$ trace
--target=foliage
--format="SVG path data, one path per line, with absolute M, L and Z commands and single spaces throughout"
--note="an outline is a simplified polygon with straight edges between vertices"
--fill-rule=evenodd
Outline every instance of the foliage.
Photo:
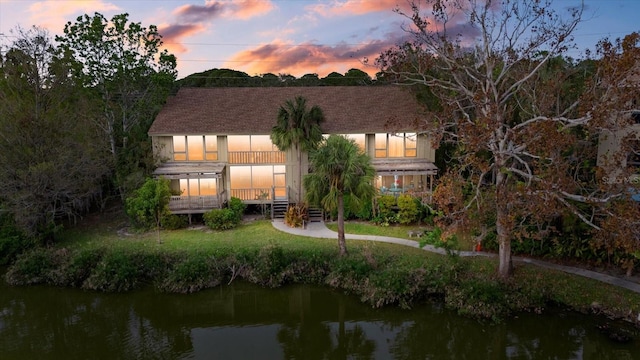
M 229 230 L 234 228 L 239 225 L 238 214 L 229 208 L 224 208 L 222 209 L 213 209 L 207 212 L 203 215 L 204 223 L 209 227 L 214 230 Z
M 344 234 L 344 200 L 345 194 L 350 194 L 350 199 L 354 206 L 371 201 L 376 192 L 372 184 L 375 171 L 370 162 L 370 158 L 362 151 L 354 141 L 340 135 L 331 135 L 314 151 L 310 155 L 310 161 L 313 172 L 304 178 L 304 185 L 308 202 L 312 205 L 319 205 L 328 211 L 338 210 L 338 242 L 341 256 L 347 252 Z
M 325 119 L 321 108 L 315 105 L 307 110 L 307 101 L 303 96 L 299 96 L 292 100 L 287 100 L 284 105 L 281 105 L 278 112 L 276 125 L 272 128 L 270 138 L 280 151 L 294 150 L 296 154 L 298 162 L 298 176 L 297 199 L 301 201 L 302 191 L 302 152 L 308 152 L 316 148 L 322 139 L 322 133 L 321 124 Z
M 115 184 L 123 198 L 142 183 L 153 165 L 150 145 L 147 135 L 147 131 L 156 113 L 164 102 L 173 85 L 176 75 L 176 58 L 162 48 L 162 38 L 156 26 L 143 27 L 140 23 L 130 22 L 127 14 L 118 14 L 109 19 L 96 12 L 93 16 L 86 15 L 78 17 L 75 22 L 68 22 L 64 28 L 64 35 L 55 37 L 61 48 L 61 53 L 68 57 L 75 70 L 73 74 L 91 94 L 92 100 L 102 112 L 93 117 L 97 126 L 101 129 L 106 143 L 113 159 L 112 164 L 115 175 Z
M 4 266 L 9 264 L 14 261 L 14 259 L 22 253 L 36 245 L 34 241 L 23 235 L 16 226 L 16 225 L 9 213 L 5 213 L 0 210 L 0 266 Z
M 188 226 L 188 219 L 186 215 L 169 214 L 163 216 L 161 220 L 161 228 L 168 230 L 176 230 L 184 228 Z
M 459 241 L 457 235 L 453 234 L 444 234 L 441 228 L 436 226 L 431 231 L 425 232 L 425 235 L 421 238 L 420 245 L 421 247 L 427 244 L 435 246 L 437 248 L 443 248 L 449 256 L 455 256 L 457 255 L 455 251 L 459 249 Z
M 240 199 L 236 197 L 231 197 L 230 201 L 228 202 L 227 207 L 235 214 L 237 222 L 239 223 L 242 219 L 244 212 L 246 208 L 246 204 Z
M 415 223 L 420 220 L 421 208 L 421 204 L 420 200 L 410 195 L 406 194 L 403 194 L 398 197 L 397 201 L 398 211 L 398 218 L 400 224 L 408 224 Z
M 304 221 L 308 220 L 307 208 L 305 204 L 296 204 L 294 205 L 289 205 L 285 214 L 284 222 L 289 226 L 295 228 L 302 227 Z
M 150 229 L 154 227 L 158 230 L 158 241 L 159 239 L 159 231 L 163 218 L 169 217 L 170 211 L 168 207 L 171 195 L 170 181 L 166 179 L 161 178 L 159 179 L 149 179 L 126 200 L 126 211 L 136 226 L 142 229 Z
M 382 54 L 378 61 L 387 80 L 412 86 L 422 95 L 428 89 L 425 103 L 430 114 L 423 123 L 421 131 L 430 135 L 436 143 L 450 142 L 454 157 L 434 198 L 444 216 L 444 225 L 459 227 L 483 227 L 470 223 L 481 218 L 469 216 L 471 211 L 495 214 L 495 222 L 490 230 L 496 232 L 499 245 L 499 274 L 504 279 L 511 275 L 511 240 L 531 235 L 526 227 L 543 226 L 559 216 L 572 214 L 599 232 L 612 218 L 623 219 L 630 226 L 620 226 L 622 238 L 634 239 L 632 227 L 638 228 L 638 221 L 610 211 L 608 204 L 620 197 L 621 189 L 598 181 L 584 166 L 596 157 L 591 137 L 605 130 L 615 132 L 630 124 L 629 113 L 633 108 L 632 92 L 620 84 L 637 78 L 640 53 L 637 43 L 640 36 L 633 34 L 615 45 L 605 40 L 598 46 L 603 62 L 577 62 L 565 56 L 572 43 L 572 34 L 582 19 L 583 6 L 568 8 L 566 17 L 553 10 L 552 1 L 505 0 L 496 8 L 478 0 L 414 0 L 409 12 L 397 11 L 412 23 L 407 29 L 412 40 Z M 463 33 L 448 32 L 460 23 L 467 23 L 479 31 L 471 39 Z M 470 49 L 462 44 L 472 44 Z
M 45 238 L 50 242 L 59 229 L 64 218 L 75 218 L 86 211 L 93 200 L 101 195 L 103 179 L 108 170 L 101 146 L 103 142 L 96 135 L 96 128 L 92 122 L 93 106 L 84 95 L 84 91 L 70 76 L 71 68 L 65 59 L 56 56 L 52 41 L 44 30 L 35 27 L 28 30 L 18 28 L 15 33 L 15 40 L 0 59 L 0 152 L 0 201 L 4 210 L 9 212 L 15 221 L 15 225 L 26 237 Z

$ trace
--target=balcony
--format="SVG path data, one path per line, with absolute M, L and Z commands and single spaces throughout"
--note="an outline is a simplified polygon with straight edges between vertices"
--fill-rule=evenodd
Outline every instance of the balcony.
M 228 154 L 230 164 L 284 164 L 286 160 L 285 157 L 285 153 L 280 151 L 230 151 Z

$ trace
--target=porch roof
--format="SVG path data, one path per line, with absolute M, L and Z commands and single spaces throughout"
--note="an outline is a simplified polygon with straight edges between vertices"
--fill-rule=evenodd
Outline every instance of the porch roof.
M 372 165 L 376 171 L 376 175 L 384 176 L 403 175 L 436 175 L 438 170 L 435 164 L 425 159 L 414 158 L 416 159 L 372 159 Z
M 160 165 L 153 173 L 156 176 L 161 176 L 169 179 L 188 178 L 220 178 L 227 163 L 213 162 L 191 162 L 187 163 L 179 162 L 168 162 Z

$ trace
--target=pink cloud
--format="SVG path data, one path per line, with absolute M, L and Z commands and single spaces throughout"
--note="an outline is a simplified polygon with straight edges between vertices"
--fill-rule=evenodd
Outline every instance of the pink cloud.
M 308 73 L 316 73 L 322 77 L 333 71 L 343 73 L 352 68 L 358 68 L 374 76 L 378 69 L 362 63 L 366 58 L 375 59 L 380 53 L 396 44 L 398 39 L 391 37 L 384 40 L 373 40 L 361 45 L 356 46 L 342 43 L 334 46 L 318 45 L 311 43 L 305 43 L 298 45 L 293 45 L 278 41 L 240 52 L 236 54 L 226 62 L 224 66 L 241 70 L 250 74 L 281 73 L 291 74 L 295 76 L 301 76 Z
M 69 1 L 56 1 L 51 0 L 47 1 L 42 1 L 34 3 L 29 6 L 28 11 L 31 15 L 29 21 L 33 24 L 51 29 L 55 33 L 62 33 L 65 24 L 69 21 L 75 19 L 75 17 L 84 14 L 92 14 L 96 12 L 101 12 L 101 13 L 121 10 L 119 7 L 111 3 L 99 0 Z
M 268 0 L 246 0 L 237 3 L 233 3 L 234 10 L 233 15 L 241 19 L 245 20 L 256 16 L 260 16 L 264 15 L 269 12 L 275 8 L 272 2 Z
M 373 1 L 351 0 L 342 1 L 335 1 L 329 4 L 318 4 L 309 6 L 308 9 L 321 15 L 327 17 L 332 16 L 361 15 L 373 12 L 390 12 L 399 6 L 408 7 L 407 2 L 403 0 L 381 0 Z
M 173 25 L 159 26 L 158 31 L 163 37 L 164 46 L 171 52 L 175 54 L 183 53 L 187 52 L 187 48 L 181 44 L 181 39 L 201 32 L 205 30 L 203 26 L 198 24 L 186 24 L 184 25 Z

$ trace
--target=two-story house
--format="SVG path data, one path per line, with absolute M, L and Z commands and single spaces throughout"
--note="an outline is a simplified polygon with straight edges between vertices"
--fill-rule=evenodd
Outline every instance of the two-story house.
M 271 203 L 276 200 L 294 203 L 302 199 L 304 194 L 298 194 L 298 159 L 293 150 L 281 152 L 270 141 L 271 128 L 275 126 L 279 107 L 298 96 L 306 97 L 308 106 L 318 105 L 322 110 L 326 119 L 321 125 L 323 133 L 345 135 L 355 140 L 370 157 L 377 172 L 375 186 L 383 193 L 396 194 L 409 191 L 427 197 L 433 185 L 433 177 L 437 174 L 434 149 L 428 136 L 415 134 L 418 124 L 424 120 L 420 106 L 409 91 L 396 86 L 336 87 L 316 87 L 183 88 L 165 104 L 149 130 L 158 164 L 155 174 L 171 180 L 172 191 L 177 194 L 171 198 L 170 209 L 175 213 L 201 213 L 220 206 L 232 197 L 240 198 L 247 204 Z M 307 154 L 302 154 L 302 174 L 308 173 L 309 167 Z

